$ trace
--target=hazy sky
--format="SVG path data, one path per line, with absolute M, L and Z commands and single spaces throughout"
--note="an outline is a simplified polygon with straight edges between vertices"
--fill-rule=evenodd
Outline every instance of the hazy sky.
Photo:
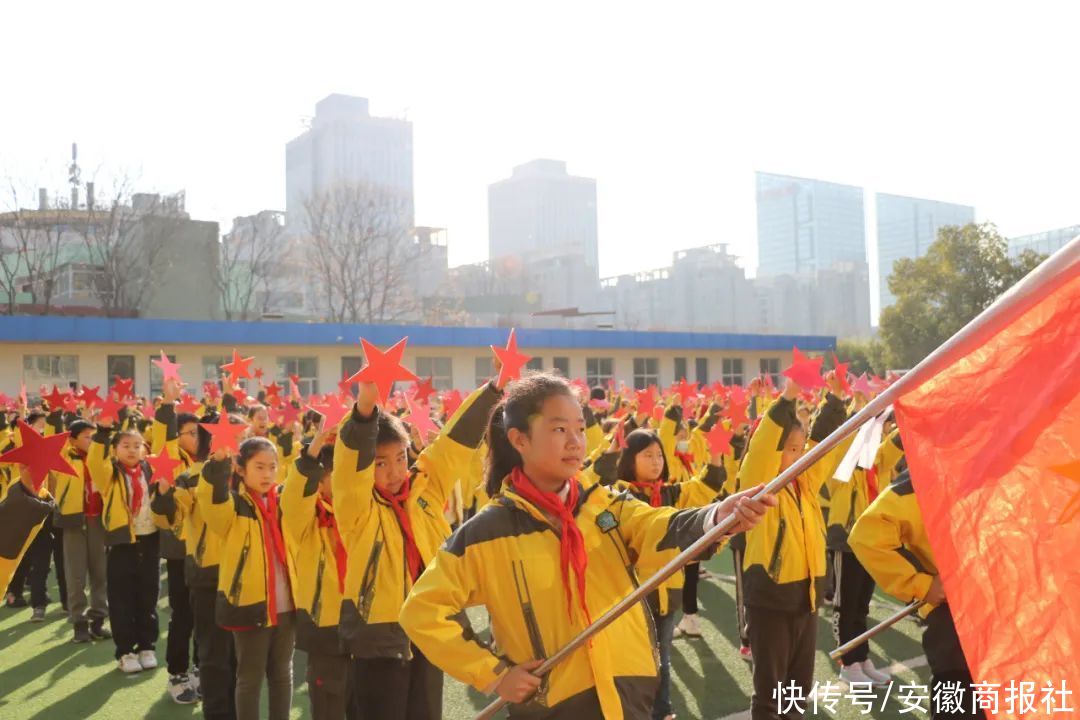
M 185 188 L 192 216 L 229 223 L 234 216 L 284 206 L 284 148 L 321 97 L 334 92 L 367 96 L 374 112 L 413 120 L 417 222 L 449 228 L 451 265 L 480 260 L 487 252 L 486 187 L 536 156 L 564 159 L 572 173 L 597 177 L 601 271 L 603 275 L 667 265 L 674 249 L 727 241 L 751 271 L 756 266 L 753 170 L 818 177 L 884 191 L 975 204 L 979 220 L 995 221 L 1004 234 L 1020 234 L 1080 222 L 1080 122 L 1078 14 L 1068 3 L 914 2 L 539 2 L 294 2 L 91 3 L 6 3 L 0 58 L 5 69 L 0 115 L 0 174 L 61 188 L 71 141 L 78 140 L 86 179 L 96 167 L 137 169 L 143 188 L 167 192 Z

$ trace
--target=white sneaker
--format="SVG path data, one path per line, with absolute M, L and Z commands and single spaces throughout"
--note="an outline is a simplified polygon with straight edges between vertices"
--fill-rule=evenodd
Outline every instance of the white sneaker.
M 874 681 L 875 685 L 884 686 L 888 686 L 892 681 L 892 677 L 887 673 L 877 669 L 871 660 L 867 659 L 861 663 L 861 667 L 865 675 Z
M 864 673 L 860 663 L 842 667 L 839 678 L 850 686 L 854 684 L 862 685 L 864 687 L 876 684 L 871 678 Z
M 147 670 L 151 670 L 158 667 L 157 659 L 154 651 L 146 650 L 138 652 L 138 661 L 142 669 Z
M 193 704 L 198 702 L 198 696 L 195 690 L 191 685 L 187 674 L 171 676 L 168 681 L 168 693 L 174 701 L 179 704 Z
M 188 675 L 190 686 L 201 696 L 201 690 L 199 669 L 196 667 L 191 670 Z
M 139 661 L 138 656 L 133 653 L 123 655 L 119 658 L 118 663 L 119 668 L 123 673 L 131 674 L 141 672 L 143 668 Z
M 699 618 L 697 614 L 687 614 L 682 617 L 675 630 L 678 637 L 698 638 L 702 637 Z

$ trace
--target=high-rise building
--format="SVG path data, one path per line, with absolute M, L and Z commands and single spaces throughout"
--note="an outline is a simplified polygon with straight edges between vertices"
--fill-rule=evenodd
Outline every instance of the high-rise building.
M 1027 249 L 1042 254 L 1049 255 L 1062 248 L 1070 241 L 1080 235 L 1080 224 L 1033 234 L 1009 238 L 1009 256 L 1015 258 Z
M 412 124 L 406 120 L 371 116 L 367 98 L 333 94 L 318 102 L 309 129 L 286 145 L 286 211 L 289 227 L 294 230 L 305 227 L 304 207 L 308 200 L 341 184 L 368 183 L 390 191 L 402 198 L 409 226 L 413 221 L 413 157 Z
M 514 255 L 526 260 L 573 255 L 582 256 L 595 275 L 598 271 L 598 257 L 596 183 L 595 179 L 568 175 L 565 161 L 538 159 L 513 168 L 511 177 L 489 185 L 489 256 L 493 260 Z
M 758 249 L 758 277 L 786 274 L 810 273 L 827 269 L 838 263 L 857 262 L 866 263 L 863 192 L 862 188 L 821 181 L 757 172 L 756 177 L 756 194 Z
M 876 197 L 878 264 L 880 309 L 893 305 L 895 298 L 889 290 L 888 278 L 892 272 L 894 263 L 901 258 L 921 258 L 937 237 L 938 230 L 943 226 L 964 225 L 975 221 L 975 211 L 973 207 L 939 201 L 879 193 Z

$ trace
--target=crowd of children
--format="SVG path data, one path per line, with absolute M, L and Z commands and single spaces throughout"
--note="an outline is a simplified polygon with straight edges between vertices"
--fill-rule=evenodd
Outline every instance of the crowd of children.
M 831 607 L 838 644 L 865 632 L 874 582 L 902 600 L 923 599 L 933 635 L 935 681 L 966 673 L 925 535 L 916 530 L 899 431 L 888 418 L 872 466 L 840 471 L 850 438 L 777 494 L 755 499 L 761 488 L 860 409 L 880 386 L 850 385 L 843 367 L 803 389 L 795 372 L 779 393 L 770 377 L 755 378 L 748 387 L 678 383 L 668 389 L 591 388 L 553 374 L 504 372 L 466 397 L 417 385 L 391 393 L 379 372 L 346 379 L 335 394 L 309 398 L 234 369 L 195 401 L 163 354 L 165 375 L 160 396 L 135 399 L 130 382 L 119 378 L 103 400 L 94 389 L 66 393 L 54 388 L 30 404 L 24 395 L 6 413 L 4 451 L 22 447 L 25 435 L 66 435 L 64 471 L 52 470 L 41 485 L 23 463 L 0 464 L 0 580 L 7 608 L 31 607 L 31 623 L 46 615 L 48 573 L 53 565 L 75 644 L 111 639 L 121 673 L 156 669 L 162 559 L 168 586 L 167 692 L 178 704 L 200 703 L 206 719 L 258 719 L 264 681 L 272 720 L 288 718 L 292 702 L 294 650 L 305 652 L 311 716 L 320 719 L 435 720 L 442 717 L 443 673 L 510 702 L 514 718 L 672 718 L 670 656 L 675 638 L 700 639 L 697 597 L 700 565 L 692 563 L 541 678 L 531 671 L 654 573 L 729 515 L 737 599 L 735 616 L 712 620 L 737 626 L 742 656 L 753 664 L 753 720 L 781 717 L 776 687 L 794 684 L 811 692 L 819 607 Z M 843 656 L 840 677 L 848 683 L 887 684 L 891 678 L 873 666 L 865 644 Z M 475 633 L 465 610 L 484 607 L 491 632 Z

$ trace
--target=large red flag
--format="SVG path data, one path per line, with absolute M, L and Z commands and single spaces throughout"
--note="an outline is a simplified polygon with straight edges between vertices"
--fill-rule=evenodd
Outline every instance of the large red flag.
M 1045 687 L 1065 685 L 1074 695 L 1054 699 L 1058 707 L 1080 708 L 1080 260 L 1046 282 L 1012 312 L 1000 315 L 936 363 L 934 376 L 903 396 L 895 406 L 914 487 L 961 642 L 975 682 L 1000 683 L 998 718 L 1043 717 Z M 1025 682 L 1035 683 L 1034 712 L 1004 701 L 1008 686 Z M 1075 243 L 1067 250 L 1080 259 Z

